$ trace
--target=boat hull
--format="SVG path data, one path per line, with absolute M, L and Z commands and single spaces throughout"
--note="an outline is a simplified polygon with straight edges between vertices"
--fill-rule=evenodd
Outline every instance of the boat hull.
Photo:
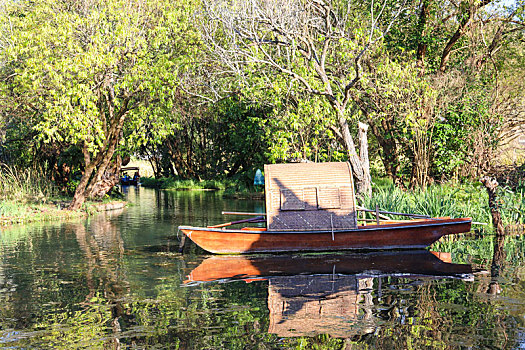
M 359 249 L 363 250 L 388 249 L 419 249 L 427 247 L 443 236 L 458 233 L 469 232 L 471 227 L 471 218 L 462 218 L 460 219 L 436 219 L 392 224 L 363 226 L 356 229 L 328 231 L 258 231 L 204 228 L 183 226 L 178 228 L 198 246 L 211 253 L 222 254 L 268 253 L 307 251 L 334 251 Z

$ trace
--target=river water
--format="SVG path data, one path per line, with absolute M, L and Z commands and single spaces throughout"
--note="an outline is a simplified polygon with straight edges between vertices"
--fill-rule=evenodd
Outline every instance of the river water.
M 178 225 L 209 225 L 231 220 L 221 216 L 221 211 L 264 211 L 263 201 L 223 199 L 220 192 L 172 192 L 130 187 L 125 192 L 132 206 L 120 211 L 109 212 L 76 222 L 27 225 L 0 229 L 0 347 L 19 349 L 75 348 L 98 349 L 392 349 L 525 349 L 525 240 L 523 234 L 501 238 L 473 233 L 439 241 L 428 251 L 399 252 L 244 256 L 210 256 L 189 241 L 179 253 Z

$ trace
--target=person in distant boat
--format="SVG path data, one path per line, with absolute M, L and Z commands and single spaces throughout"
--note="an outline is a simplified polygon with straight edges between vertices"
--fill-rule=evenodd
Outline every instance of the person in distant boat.
M 139 172 L 137 170 L 134 174 L 133 179 L 133 181 L 138 183 L 138 182 L 140 178 Z

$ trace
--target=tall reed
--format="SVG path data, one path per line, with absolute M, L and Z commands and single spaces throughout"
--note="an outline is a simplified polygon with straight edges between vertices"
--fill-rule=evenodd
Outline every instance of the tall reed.
M 4 164 L 0 164 L 0 201 L 33 202 L 43 202 L 48 198 L 57 194 L 57 190 L 43 169 L 39 167 L 22 169 Z
M 502 194 L 500 196 L 501 200 L 502 214 L 502 218 L 505 223 L 518 224 L 525 224 L 525 188 L 520 188 L 514 192 L 508 189 L 504 189 Z
M 407 191 L 405 192 L 390 183 L 374 187 L 372 196 L 364 199 L 362 203 L 364 207 L 373 208 L 377 205 L 383 210 L 395 212 L 414 213 L 438 217 L 448 216 L 453 217 L 472 217 L 474 221 L 490 223 L 491 218 L 487 195 L 483 187 L 472 184 L 460 185 L 445 184 L 428 186 L 426 190 Z M 525 224 L 525 188 L 514 191 L 501 187 L 499 194 L 501 204 L 500 209 L 505 224 Z

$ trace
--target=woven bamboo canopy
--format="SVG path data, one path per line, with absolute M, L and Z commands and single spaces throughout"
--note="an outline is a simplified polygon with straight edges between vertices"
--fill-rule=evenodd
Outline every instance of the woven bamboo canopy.
M 267 224 L 267 230 L 335 230 L 357 228 L 357 221 L 354 188 L 350 164 L 346 162 L 331 162 L 327 163 L 306 163 L 265 165 L 265 181 Z

